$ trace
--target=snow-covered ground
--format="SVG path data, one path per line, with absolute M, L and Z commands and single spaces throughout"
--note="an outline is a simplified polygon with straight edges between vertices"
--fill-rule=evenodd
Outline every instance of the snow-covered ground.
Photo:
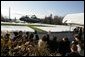
M 26 25 L 35 25 L 36 28 L 49 32 L 49 31 L 52 32 L 58 32 L 69 31 L 73 31 L 73 29 L 77 26 L 72 26 L 60 25 L 52 25 L 48 24 L 36 23 L 13 23 L 15 22 L 10 23 L 6 22 L 6 23 L 4 21 L 5 24 L 15 24 Z M 1 30 L 4 31 L 25 31 L 34 32 L 34 29 L 31 28 L 26 26 L 9 26 L 1 25 Z M 36 26 L 36 25 L 40 25 L 41 26 Z M 2 22 L 2 23 L 3 23 L 3 22 Z
M 72 30 L 76 27 L 64 26 L 60 25 L 56 25 L 52 27 L 36 27 L 38 28 L 48 32 L 50 31 L 51 32 L 59 32 L 70 31 L 74 31 Z
M 25 31 L 33 32 L 35 31 L 31 28 L 26 26 L 3 26 L 5 25 L 1 26 L 1 31 L 11 31 L 9 32 L 14 31 L 22 31 L 27 32 Z

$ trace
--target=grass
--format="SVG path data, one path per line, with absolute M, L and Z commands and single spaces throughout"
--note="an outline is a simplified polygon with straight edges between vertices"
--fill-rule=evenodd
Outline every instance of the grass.
M 38 32 L 46 32 L 46 31 L 36 28 L 36 26 L 29 25 L 29 27 L 37 31 Z

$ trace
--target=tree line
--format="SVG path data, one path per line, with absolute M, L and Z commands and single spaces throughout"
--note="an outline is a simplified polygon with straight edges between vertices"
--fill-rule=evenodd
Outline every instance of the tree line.
M 43 23 L 49 24 L 62 25 L 63 23 L 62 24 L 63 17 L 59 16 L 54 16 L 54 18 L 52 18 L 52 14 L 49 14 L 51 15 L 47 17 L 47 15 L 44 20 L 43 18 Z
M 60 16 L 54 16 L 53 18 L 51 13 L 50 16 L 44 16 L 46 17 L 42 19 L 37 17 L 36 15 L 32 15 L 31 17 L 27 16 L 28 15 L 20 17 L 19 20 L 30 23 L 43 23 L 48 24 L 61 25 L 63 24 L 62 21 L 64 17 Z M 14 20 L 18 20 L 16 18 L 14 19 L 10 19 L 1 15 L 1 21 L 6 22 L 12 22 Z

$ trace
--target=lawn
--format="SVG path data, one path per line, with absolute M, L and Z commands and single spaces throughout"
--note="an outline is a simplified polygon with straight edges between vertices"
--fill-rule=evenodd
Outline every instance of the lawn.
M 41 33 L 42 32 L 47 32 L 43 30 L 42 30 L 36 27 L 47 27 L 43 25 L 36 25 L 32 23 L 33 24 L 29 23 L 28 24 L 20 23 L 22 24 L 18 23 L 1 23 L 2 26 L 6 25 L 4 26 L 27 26 L 35 30 L 36 30 L 36 31 Z

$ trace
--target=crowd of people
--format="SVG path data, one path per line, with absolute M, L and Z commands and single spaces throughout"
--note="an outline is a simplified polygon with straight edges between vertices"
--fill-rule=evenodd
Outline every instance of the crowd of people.
M 10 33 L 7 33 L 3 36 L 1 33 L 1 56 L 84 56 L 84 40 L 82 40 L 82 36 L 81 38 L 83 31 L 82 33 L 81 27 L 77 32 L 77 29 L 74 29 L 73 34 L 74 32 L 73 36 L 74 34 L 74 39 L 71 43 L 68 38 L 69 37 L 64 36 L 66 37 L 64 37 L 59 41 L 58 42 L 56 35 L 55 37 L 54 35 L 52 40 L 50 40 L 50 35 L 48 34 L 44 35 L 41 37 L 40 38 L 38 34 L 36 30 L 34 33 L 32 33 L 28 32 L 24 33 L 21 31 L 17 32 L 13 32 L 14 36 L 12 38 Z

